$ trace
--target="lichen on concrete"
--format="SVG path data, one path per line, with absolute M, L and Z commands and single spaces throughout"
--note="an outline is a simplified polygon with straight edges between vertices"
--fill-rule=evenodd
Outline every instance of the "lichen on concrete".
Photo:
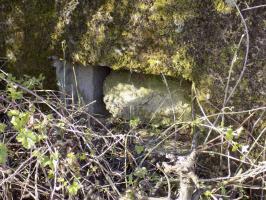
M 170 124 L 174 122 L 191 120 L 191 107 L 189 93 L 190 83 L 180 79 L 175 79 L 168 77 L 164 78 L 156 75 L 146 75 L 135 73 L 131 73 L 127 71 L 122 71 L 120 72 L 112 72 L 107 78 L 104 85 L 104 101 L 108 110 L 113 116 L 129 120 L 136 118 L 138 118 L 143 122 L 150 122 L 160 124 Z
M 208 101 L 220 108 L 222 104 L 230 64 L 237 45 L 244 32 L 244 28 L 236 8 L 234 0 L 203 0 L 199 1 L 187 0 L 100 0 L 95 1 L 87 0 L 37 1 L 31 0 L 17 1 L 1 0 L 0 20 L 5 24 L 0 35 L 0 55 L 11 59 L 10 65 L 17 74 L 28 73 L 36 76 L 41 71 L 47 76 L 46 81 L 49 85 L 52 71 L 46 59 L 51 54 L 61 57 L 66 57 L 68 61 L 78 62 L 84 65 L 95 65 L 108 66 L 115 70 L 125 69 L 147 74 L 168 75 L 174 77 L 180 77 L 195 82 L 202 100 Z M 263 105 L 265 80 L 262 75 L 265 64 L 265 22 L 265 10 L 261 8 L 256 10 L 243 12 L 251 36 L 250 41 L 249 65 L 232 101 L 238 102 L 239 108 L 244 104 L 252 105 L 256 104 Z M 242 69 L 245 50 L 246 37 L 244 37 L 237 54 L 237 61 L 234 65 L 229 89 L 234 85 Z M 240 11 L 248 6 L 237 1 Z M 247 0 L 248 5 L 252 6 L 257 5 L 257 1 Z M 65 53 L 62 50 L 62 40 L 66 43 Z M 247 101 L 241 101 L 244 97 Z M 250 77 L 253 81 L 248 81 Z
M 69 44 L 73 48 L 72 55 L 73 60 L 85 64 L 97 64 L 101 63 L 110 66 L 114 69 L 128 69 L 144 73 L 153 74 L 158 74 L 162 73 L 166 75 L 177 76 L 182 76 L 187 79 L 191 79 L 192 68 L 196 66 L 193 58 L 188 51 L 189 46 L 179 41 L 182 37 L 182 30 L 188 21 L 198 16 L 197 9 L 198 3 L 190 1 L 158 0 L 148 1 L 131 1 L 125 0 L 119 3 L 111 0 L 97 3 L 88 3 L 93 11 L 89 13 L 85 21 L 79 24 L 85 30 L 81 36 L 77 33 L 72 33 L 79 41 L 74 41 L 74 45 Z M 85 4 L 79 3 L 85 6 Z
M 55 77 L 52 70 L 49 66 L 46 58 L 51 55 L 50 36 L 53 28 L 53 24 L 56 19 L 56 15 L 53 0 L 41 1 L 30 0 L 22 1 L 13 1 L 3 0 L 1 3 L 2 12 L 1 10 L 0 22 L 6 25 L 1 31 L 3 36 L 4 44 L 5 45 L 0 47 L 1 54 L 4 54 L 9 60 L 9 71 L 20 77 L 24 74 L 35 76 L 39 76 L 40 72 L 46 75 L 45 84 L 46 88 L 53 88 L 55 84 Z M 47 77 L 54 77 L 52 80 Z

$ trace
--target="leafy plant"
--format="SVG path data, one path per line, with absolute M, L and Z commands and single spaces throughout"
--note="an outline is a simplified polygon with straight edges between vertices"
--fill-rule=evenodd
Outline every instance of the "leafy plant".
M 208 198 L 206 199 L 210 199 L 211 195 L 212 197 L 212 192 L 209 190 L 208 190 L 204 192 L 204 195 Z
M 228 128 L 228 129 L 225 136 L 228 141 L 232 141 L 234 137 L 233 132 L 234 131 L 230 128 Z
M 74 181 L 71 185 L 67 186 L 67 190 L 70 195 L 73 196 L 77 195 L 78 192 L 81 187 L 79 183 L 76 181 Z
M 23 129 L 21 129 L 19 133 L 16 137 L 17 141 L 21 143 L 24 148 L 29 149 L 35 146 L 35 145 L 38 141 L 38 136 L 32 131 L 25 128 Z
M 137 168 L 134 172 L 134 174 L 136 177 L 143 178 L 147 175 L 148 171 L 147 171 L 146 167 L 141 167 L 143 168 Z
M 10 110 L 8 113 L 8 115 L 12 117 L 11 120 L 11 122 L 14 127 L 17 131 L 19 131 L 25 127 L 29 121 L 31 114 L 30 112 L 21 112 L 18 110 Z
M 40 135 L 36 134 L 34 131 L 30 130 L 27 126 L 31 117 L 33 116 L 33 113 L 31 112 L 21 112 L 18 110 L 10 110 L 8 113 L 8 115 L 12 117 L 11 120 L 11 124 L 13 125 L 14 129 L 18 131 L 18 135 L 16 137 L 17 141 L 21 143 L 24 148 L 29 149 L 30 149 L 35 146 L 36 143 L 46 138 L 46 136 L 42 134 Z
M 137 117 L 135 117 L 130 120 L 130 125 L 132 128 L 136 128 L 140 123 L 141 122 L 139 118 Z
M 37 157 L 38 162 L 40 163 L 42 167 L 48 167 L 52 170 L 54 170 L 54 164 L 57 160 L 58 162 L 59 157 L 60 157 L 58 152 L 53 153 L 49 156 L 45 155 L 41 152 L 36 150 L 36 151 L 33 152 L 33 156 Z
M 39 76 L 40 77 L 35 78 L 37 77 L 33 77 L 26 75 L 24 75 L 24 79 L 22 81 L 22 85 L 29 89 L 42 88 L 42 83 L 45 78 L 41 73 Z
M 135 149 L 137 153 L 137 154 L 141 154 L 144 150 L 145 148 L 141 145 L 137 145 L 136 144 Z
M 5 144 L 4 143 L 0 143 L 0 164 L 5 164 L 7 159 L 8 154 L 8 150 Z
M 0 133 L 4 132 L 6 128 L 6 124 L 2 123 L 0 123 Z
M 17 100 L 22 99 L 23 95 L 23 92 L 19 90 L 17 86 L 13 84 L 9 83 L 11 84 L 8 84 L 7 91 L 8 91 L 8 95 L 11 99 L 13 101 Z

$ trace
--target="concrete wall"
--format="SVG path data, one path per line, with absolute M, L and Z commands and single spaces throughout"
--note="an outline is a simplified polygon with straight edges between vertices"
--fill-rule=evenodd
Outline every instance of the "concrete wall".
M 56 69 L 56 75 L 61 91 L 69 98 L 68 103 L 72 102 L 71 99 L 76 103 L 88 104 L 88 112 L 91 114 L 97 114 L 106 115 L 109 111 L 113 116 L 127 120 L 138 118 L 143 122 L 150 122 L 162 124 L 168 124 L 182 120 L 189 120 L 191 108 L 189 95 L 190 91 L 190 82 L 183 79 L 154 75 L 150 75 L 125 71 L 110 71 L 110 69 L 106 67 L 100 67 L 84 66 L 76 64 L 74 65 L 68 62 L 61 60 L 56 57 L 51 57 L 52 64 Z
M 88 108 L 87 111 L 92 114 L 96 114 L 105 115 L 108 113 L 105 107 L 103 100 L 103 84 L 104 80 L 111 70 L 107 67 L 97 67 L 89 66 L 85 67 L 80 65 L 74 65 L 68 62 L 61 60 L 54 56 L 50 57 L 52 64 L 56 69 L 56 75 L 58 82 L 59 87 L 61 91 L 65 94 L 68 99 L 68 103 L 74 101 L 74 103 L 82 103 L 83 105 L 87 105 Z

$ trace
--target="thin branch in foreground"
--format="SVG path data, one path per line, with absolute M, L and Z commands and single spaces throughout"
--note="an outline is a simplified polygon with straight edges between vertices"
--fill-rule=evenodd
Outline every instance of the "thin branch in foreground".
M 240 10 L 243 11 L 247 11 L 256 9 L 266 7 L 266 4 L 262 4 L 264 5 L 253 6 L 255 7 L 250 7 Z

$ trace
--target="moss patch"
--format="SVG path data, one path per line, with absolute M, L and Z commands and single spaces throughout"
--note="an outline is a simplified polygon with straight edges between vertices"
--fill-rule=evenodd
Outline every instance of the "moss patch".
M 169 125 L 174 122 L 191 120 L 191 107 L 189 94 L 190 88 L 190 83 L 181 79 L 174 79 L 169 77 L 165 77 L 167 81 L 167 85 L 162 77 L 154 75 L 145 75 L 137 73 L 131 73 L 127 71 L 118 72 L 112 73 L 106 79 L 104 87 L 104 100 L 107 108 L 113 116 L 129 120 L 136 118 L 140 119 L 142 122 Z
M 69 46 L 73 60 L 85 64 L 104 64 L 110 66 L 114 69 L 127 69 L 152 74 L 158 74 L 162 73 L 166 75 L 177 76 L 182 76 L 187 79 L 192 79 L 191 75 L 192 69 L 196 64 L 188 51 L 190 47 L 182 42 L 182 33 L 186 23 L 190 20 L 198 16 L 197 7 L 201 4 L 190 1 L 158 0 L 149 1 L 125 0 L 120 2 L 109 0 L 107 1 L 100 1 L 97 3 L 88 3 L 88 5 L 80 3 L 77 8 L 77 12 L 73 13 L 72 23 L 70 25 L 70 30 L 77 28 L 83 30 L 82 35 L 78 32 L 71 32 L 72 38 L 76 39 L 75 44 Z M 80 21 L 80 13 L 86 9 L 90 9 L 89 10 L 84 21 Z M 76 21 L 76 16 L 79 21 Z
M 226 82 L 234 50 L 244 30 L 232 0 L 202 0 L 198 1 L 188 0 L 102 0 L 93 1 L 89 0 L 41 1 L 28 0 L 24 1 L 17 1 L 1 0 L 0 22 L 7 22 L 0 33 L 0 56 L 8 56 L 12 61 L 13 70 L 20 74 L 26 73 L 37 75 L 42 72 L 48 77 L 46 81 L 49 86 L 53 72 L 46 59 L 48 55 L 55 55 L 63 57 L 61 42 L 66 40 L 66 56 L 67 60 L 81 63 L 85 65 L 91 64 L 96 65 L 107 65 L 116 70 L 124 69 L 151 74 L 162 74 L 177 77 L 181 77 L 195 82 L 200 91 L 202 99 L 207 99 L 219 107 L 223 99 Z M 249 66 L 235 96 L 232 101 L 240 102 L 239 107 L 244 103 L 241 99 L 248 99 L 247 104 L 252 105 L 257 102 L 261 105 L 265 96 L 264 81 L 263 77 L 265 62 L 265 24 L 265 12 L 262 8 L 255 11 L 243 12 L 250 32 L 250 43 Z M 243 58 L 245 50 L 245 38 L 238 53 L 238 59 L 234 66 L 230 86 L 233 87 L 243 67 Z M 251 6 L 259 5 L 256 1 L 250 0 L 246 2 Z M 246 5 L 239 3 L 240 9 L 244 9 Z M 251 77 L 253 81 L 248 81 Z
M 2 5 L 5 9 L 4 16 L 2 18 L 6 24 L 5 30 L 3 29 L 5 40 L 5 54 L 9 59 L 9 68 L 12 73 L 20 77 L 25 74 L 37 76 L 42 72 L 46 77 L 45 86 L 49 88 L 55 88 L 55 77 L 51 81 L 50 77 L 54 77 L 52 69 L 49 65 L 47 59 L 52 53 L 50 46 L 50 35 L 53 29 L 53 22 L 56 16 L 54 4 L 52 0 L 44 1 L 27 0 L 25 1 L 4 1 Z

